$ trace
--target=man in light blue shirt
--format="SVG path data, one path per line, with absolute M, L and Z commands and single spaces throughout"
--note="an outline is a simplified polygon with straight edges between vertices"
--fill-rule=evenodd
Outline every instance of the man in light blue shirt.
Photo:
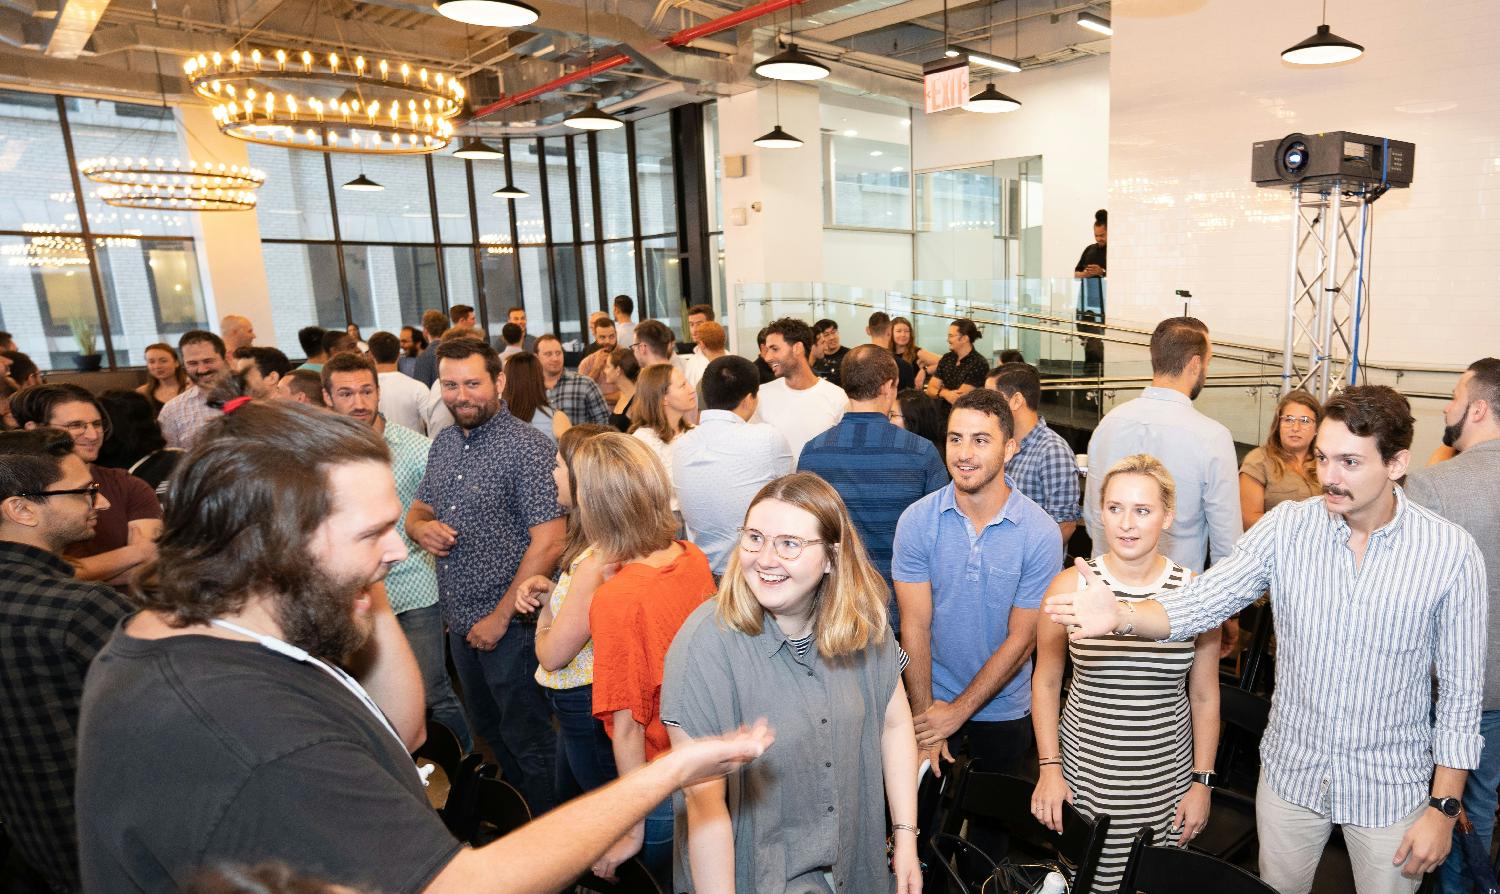
M 995 772 L 1011 770 L 1030 746 L 1030 660 L 1042 596 L 1061 567 L 1063 552 L 1055 521 L 1002 474 L 1005 462 L 1015 454 L 1013 420 L 1004 397 L 990 389 L 979 389 L 962 395 L 955 403 L 949 422 L 946 459 L 953 483 L 915 502 L 902 516 L 896 528 L 892 572 L 902 620 L 901 643 L 911 658 L 905 677 L 921 751 L 934 765 L 949 752 L 949 741 Z
M 792 471 L 792 456 L 785 438 L 771 425 L 747 421 L 756 413 L 760 378 L 752 362 L 733 354 L 714 359 L 705 370 L 700 386 L 701 410 L 698 426 L 673 441 L 672 477 L 688 538 L 705 552 L 716 575 L 722 575 L 739 538 L 739 530 L 752 497 L 766 484 Z
M 1144 389 L 1140 397 L 1117 406 L 1100 421 L 1089 442 L 1084 514 L 1095 557 L 1106 551 L 1100 509 L 1100 486 L 1111 465 L 1127 456 L 1144 452 L 1159 459 L 1172 475 L 1177 489 L 1177 509 L 1173 527 L 1162 534 L 1160 551 L 1197 574 L 1203 571 L 1207 555 L 1215 562 L 1227 556 L 1243 532 L 1238 487 L 1238 462 L 1229 429 L 1194 409 L 1192 403 L 1202 389 L 1212 352 L 1206 325 L 1192 317 L 1177 317 L 1161 321 L 1151 337 L 1152 386 Z

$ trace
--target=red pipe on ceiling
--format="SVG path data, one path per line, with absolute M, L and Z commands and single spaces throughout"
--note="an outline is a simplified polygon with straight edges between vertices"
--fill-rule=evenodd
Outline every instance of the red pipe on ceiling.
M 632 58 L 625 54 L 617 54 L 552 80 L 520 92 L 506 96 L 495 102 L 474 111 L 470 120 L 479 120 L 492 114 L 630 62 Z M 692 41 L 739 25 L 757 18 L 806 2 L 806 0 L 764 0 L 764 1 L 718 18 L 679 31 L 666 38 L 664 45 L 675 48 L 683 47 Z

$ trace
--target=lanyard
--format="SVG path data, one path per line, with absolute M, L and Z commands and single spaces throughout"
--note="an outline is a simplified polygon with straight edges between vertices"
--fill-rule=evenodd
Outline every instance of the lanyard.
M 253 631 L 234 623 L 216 618 L 209 621 L 213 626 L 232 631 L 258 642 L 262 647 L 300 662 L 317 666 L 329 674 L 364 704 L 367 708 L 393 736 L 405 752 L 405 744 L 386 716 L 358 681 L 341 669 L 314 656 L 304 650 L 272 636 Z M 424 786 L 428 785 L 426 775 L 418 768 L 418 774 Z

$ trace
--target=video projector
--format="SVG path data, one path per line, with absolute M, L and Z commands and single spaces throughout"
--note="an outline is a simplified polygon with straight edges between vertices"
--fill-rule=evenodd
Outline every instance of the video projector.
M 1309 181 L 1340 181 L 1347 187 L 1372 187 L 1379 190 L 1409 187 L 1412 182 L 1415 146 L 1411 143 L 1339 131 L 1308 135 L 1295 132 L 1279 139 L 1256 142 L 1252 149 L 1251 178 L 1260 187 L 1284 186 Z

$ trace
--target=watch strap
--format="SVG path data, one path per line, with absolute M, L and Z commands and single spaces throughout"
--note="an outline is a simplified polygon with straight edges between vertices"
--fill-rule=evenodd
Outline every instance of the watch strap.
M 1209 788 L 1215 788 L 1217 785 L 1217 777 L 1215 773 L 1209 772 L 1193 772 L 1190 777 L 1192 782 L 1200 783 Z

